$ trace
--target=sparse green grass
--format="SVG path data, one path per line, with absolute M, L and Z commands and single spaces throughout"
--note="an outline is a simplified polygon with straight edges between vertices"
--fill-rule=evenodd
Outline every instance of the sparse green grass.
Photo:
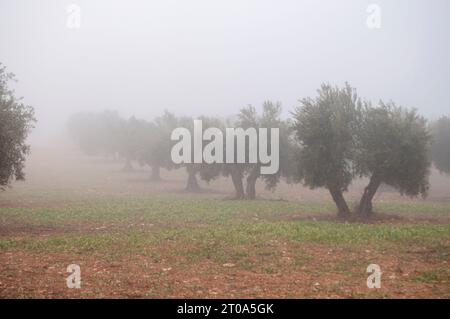
M 240 201 L 209 199 L 180 199 L 160 196 L 149 199 L 142 198 L 88 202 L 62 206 L 30 208 L 26 207 L 12 208 L 0 208 L 0 221 L 7 222 L 11 220 L 31 226 L 58 226 L 91 223 L 97 224 L 124 223 L 138 220 L 138 221 L 176 226 L 188 224 L 216 224 L 236 222 L 247 220 L 275 220 L 289 217 L 300 218 L 310 216 L 334 216 L 335 206 L 331 203 L 270 201 Z M 434 203 L 430 202 L 418 203 L 382 202 L 375 206 L 376 211 L 380 213 L 398 215 L 436 217 L 448 217 L 450 213 L 450 203 Z
M 197 199 L 193 200 L 156 197 L 151 199 L 136 199 L 101 201 L 65 207 L 19 208 L 0 208 L 0 213 L 3 220 L 14 219 L 32 225 L 42 225 L 53 226 L 77 223 L 109 223 L 130 221 L 136 218 L 149 222 L 177 224 L 193 222 L 216 223 L 230 221 L 235 219 L 258 218 L 275 218 L 279 215 L 290 213 L 300 215 L 315 215 L 329 212 L 332 207 L 318 203 L 299 203 L 276 201 L 240 201 L 205 199 Z
M 250 245 L 263 244 L 272 239 L 300 242 L 350 246 L 352 245 L 387 244 L 439 243 L 450 239 L 450 227 L 449 223 L 439 224 L 384 224 L 338 223 L 330 221 L 295 220 L 286 220 L 286 216 L 300 217 L 329 215 L 329 206 L 315 203 L 301 203 L 269 201 L 181 200 L 158 198 L 141 200 L 117 201 L 67 207 L 45 208 L 0 208 L 1 220 L 6 224 L 14 222 L 31 227 L 51 227 L 52 230 L 66 232 L 65 227 L 69 227 L 67 234 L 56 234 L 49 238 L 32 237 L 16 240 L 8 238 L 0 240 L 0 249 L 4 250 L 13 247 L 22 247 L 38 251 L 51 249 L 64 250 L 89 250 L 121 245 L 126 247 L 152 244 L 167 241 L 195 243 L 198 250 L 204 254 L 218 249 L 220 245 Z M 77 235 L 76 229 L 84 230 L 89 225 L 88 231 Z M 392 210 L 392 206 L 384 205 Z
M 413 278 L 413 282 L 414 281 L 422 283 L 436 283 L 449 284 L 450 282 L 450 271 L 449 269 L 445 269 L 443 270 L 431 270 L 422 272 L 417 275 Z
M 103 259 L 113 261 L 136 256 L 146 256 L 153 262 L 158 263 L 169 258 L 183 258 L 184 262 L 192 266 L 208 261 L 220 265 L 232 262 L 238 270 L 259 272 L 269 276 L 279 274 L 286 261 L 294 269 L 317 276 L 322 272 L 329 272 L 348 278 L 363 276 L 366 265 L 371 262 L 370 255 L 364 256 L 368 248 L 379 256 L 400 254 L 407 260 L 417 258 L 424 262 L 442 263 L 449 259 L 450 225 L 447 221 L 438 223 L 406 222 L 368 224 L 336 222 L 327 218 L 334 216 L 334 206 L 330 203 L 272 201 L 237 201 L 213 199 L 193 199 L 159 196 L 150 198 L 136 198 L 124 200 L 93 201 L 43 207 L 0 208 L 0 228 L 12 229 L 11 235 L 0 235 L 0 253 L 20 251 L 44 256 L 53 253 L 74 254 L 78 256 L 99 256 Z M 426 203 L 417 204 L 381 203 L 376 206 L 377 211 L 386 214 L 398 213 L 412 218 L 418 215 L 423 216 L 428 212 L 435 217 L 447 218 L 450 203 Z M 448 273 L 431 270 L 420 273 L 411 280 L 415 283 L 439 283 L 448 286 Z M 317 247 L 326 250 L 334 250 L 328 258 L 338 251 L 345 257 L 324 265 L 302 247 Z M 423 255 L 412 255 L 408 250 L 412 247 L 425 250 Z M 329 285 L 339 291 L 339 285 L 334 283 Z
M 408 202 L 404 201 L 400 202 L 387 202 L 377 203 L 375 207 L 377 211 L 388 214 L 392 214 L 396 215 L 413 217 L 417 215 L 427 217 L 448 217 L 450 214 L 450 203 L 446 202 L 424 202 L 415 200 Z

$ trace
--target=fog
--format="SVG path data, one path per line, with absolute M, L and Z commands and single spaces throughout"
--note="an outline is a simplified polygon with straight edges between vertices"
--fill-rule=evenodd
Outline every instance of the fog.
M 15 0 L 0 0 L 0 299 L 151 298 L 169 314 L 205 315 L 258 313 L 265 316 L 272 305 L 277 318 L 288 311 L 277 299 L 348 298 L 442 299 L 450 297 L 449 273 L 450 239 L 450 0 Z M 17 81 L 12 81 L 4 69 L 15 74 Z M 216 299 L 210 305 L 197 299 Z
M 287 1 L 236 0 L 146 1 L 91 0 L 81 1 L 41 0 L 2 0 L 0 4 L 0 60 L 20 80 L 15 85 L 16 93 L 35 108 L 38 121 L 31 137 L 45 139 L 61 133 L 69 116 L 76 111 L 98 111 L 115 108 L 124 117 L 133 115 L 143 118 L 152 118 L 166 109 L 181 115 L 227 115 L 237 113 L 240 108 L 248 104 L 259 105 L 266 99 L 281 101 L 287 116 L 300 98 L 313 95 L 322 81 L 341 85 L 346 81 L 358 89 L 359 95 L 372 100 L 392 100 L 401 105 L 418 108 L 429 119 L 448 112 L 450 68 L 450 47 L 445 32 L 450 29 L 450 3 L 446 0 L 432 0 L 376 1 L 381 9 L 381 29 L 370 29 L 367 25 L 367 7 L 372 1 L 351 0 L 343 1 Z M 81 28 L 67 28 L 67 5 L 75 2 L 81 9 Z

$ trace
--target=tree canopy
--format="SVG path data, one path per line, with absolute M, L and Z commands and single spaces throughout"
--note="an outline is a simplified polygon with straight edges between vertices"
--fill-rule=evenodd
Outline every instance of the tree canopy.
M 300 181 L 305 185 L 313 189 L 323 187 L 329 191 L 338 208 L 338 215 L 343 216 L 350 215 L 350 210 L 343 196 L 343 192 L 347 190 L 355 175 L 353 164 L 355 156 L 355 148 L 358 125 L 362 104 L 354 89 L 348 83 L 341 89 L 324 83 L 318 91 L 318 95 L 315 99 L 307 98 L 300 101 L 301 105 L 293 111 L 295 135 L 300 147 L 297 153 L 296 170 L 294 177 L 296 181 Z
M 151 166 L 153 180 L 160 180 L 160 168 L 170 169 L 184 166 L 187 173 L 186 191 L 199 191 L 198 176 L 208 182 L 220 176 L 231 177 L 237 199 L 256 199 L 256 181 L 261 180 L 267 189 L 274 190 L 282 177 L 289 182 L 297 182 L 311 188 L 327 188 L 337 207 L 339 216 L 348 217 L 353 213 L 344 196 L 352 182 L 357 178 L 367 178 L 368 183 L 354 212 L 364 218 L 373 215 L 372 201 L 381 184 L 387 184 L 407 196 L 426 196 L 429 187 L 428 182 L 430 163 L 431 134 L 425 119 L 412 110 L 381 101 L 375 106 L 359 97 L 355 89 L 347 83 L 342 87 L 322 84 L 315 98 L 304 98 L 293 112 L 292 119 L 283 120 L 281 104 L 268 101 L 264 102 L 260 111 L 250 105 L 242 108 L 238 114 L 225 120 L 214 117 L 198 116 L 202 124 L 195 129 L 194 118 L 178 116 L 167 111 L 150 121 L 131 118 L 125 121 L 116 112 L 90 113 L 75 114 L 69 121 L 69 128 L 84 151 L 89 154 L 118 154 L 128 162 L 134 161 Z M 170 138 L 175 128 L 184 128 L 190 138 L 191 149 L 195 149 L 193 137 L 201 131 L 202 153 L 207 149 L 208 162 L 195 160 L 194 152 L 189 152 L 191 159 L 173 163 L 170 152 L 175 143 Z M 432 151 L 434 163 L 441 171 L 450 172 L 449 161 L 449 119 L 445 117 L 433 124 L 434 143 Z M 245 160 L 237 160 L 237 151 L 233 163 L 215 160 L 217 147 L 226 154 L 226 143 L 215 143 L 216 139 L 228 138 L 228 127 L 236 151 L 238 144 L 245 147 Z M 261 157 L 272 155 L 271 137 L 274 131 L 279 133 L 279 161 L 276 172 L 268 174 L 260 173 L 266 164 Z M 260 144 L 260 132 L 267 133 L 267 143 Z M 250 149 L 254 150 L 258 154 L 250 161 Z M 232 128 L 241 130 L 239 136 Z
M 378 107 L 367 106 L 364 110 L 358 135 L 357 154 L 355 161 L 358 174 L 369 178 L 369 183 L 365 189 L 358 208 L 358 214 L 365 216 L 372 215 L 372 199 L 379 187 L 383 183 L 388 185 L 399 191 L 402 195 L 415 196 L 419 195 L 426 196 L 429 186 L 428 180 L 430 164 L 429 151 L 431 136 L 428 129 L 426 120 L 417 114 L 416 110 L 408 110 L 391 103 L 386 104 L 381 101 Z
M 26 143 L 27 136 L 35 121 L 34 114 L 34 109 L 30 106 L 23 104 L 20 99 L 16 97 L 14 92 L 9 86 L 9 82 L 16 80 L 13 74 L 7 72 L 5 67 L 0 64 L 0 189 L 9 184 L 13 179 L 20 180 L 24 180 L 24 164 L 26 157 L 31 148 Z

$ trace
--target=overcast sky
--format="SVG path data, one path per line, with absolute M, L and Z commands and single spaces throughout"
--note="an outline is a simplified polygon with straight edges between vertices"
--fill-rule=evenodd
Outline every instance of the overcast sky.
M 0 61 L 17 76 L 16 92 L 35 108 L 39 122 L 34 134 L 45 136 L 59 132 L 70 114 L 77 111 L 100 111 L 106 109 L 117 109 L 121 115 L 148 118 L 159 114 L 165 109 L 184 115 L 231 115 L 247 104 L 258 106 L 266 99 L 281 101 L 287 113 L 304 97 L 313 95 L 322 81 L 340 85 L 347 81 L 364 97 L 373 100 L 392 100 L 404 106 L 418 108 L 423 115 L 433 118 L 450 111 L 450 0 L 393 0 L 379 1 L 351 0 L 178 0 L 138 1 L 99 0 L 73 1 L 51 0 L 0 0 Z M 375 2 L 381 9 L 381 29 L 367 28 L 367 6 Z M 81 28 L 67 28 L 67 5 L 77 3 L 81 9 Z

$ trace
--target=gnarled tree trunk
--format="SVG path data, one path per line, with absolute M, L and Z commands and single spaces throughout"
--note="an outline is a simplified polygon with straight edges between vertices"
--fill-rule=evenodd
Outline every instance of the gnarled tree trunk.
M 344 218 L 349 217 L 350 215 L 350 210 L 347 204 L 343 195 L 343 193 L 339 188 L 335 187 L 328 187 L 328 189 L 338 209 L 338 216 Z
M 231 170 L 231 173 L 230 173 L 233 184 L 236 192 L 235 199 L 244 199 L 245 197 L 243 184 L 242 179 L 242 173 L 239 171 L 235 170 Z
M 373 209 L 372 200 L 378 189 L 381 184 L 381 180 L 375 173 L 371 178 L 368 185 L 366 186 L 359 205 L 357 212 L 358 215 L 364 218 L 367 218 L 373 215 Z
M 259 176 L 259 167 L 257 166 L 254 168 L 253 168 L 251 172 L 247 178 L 246 192 L 247 198 L 248 199 L 252 200 L 256 198 L 256 182 Z

